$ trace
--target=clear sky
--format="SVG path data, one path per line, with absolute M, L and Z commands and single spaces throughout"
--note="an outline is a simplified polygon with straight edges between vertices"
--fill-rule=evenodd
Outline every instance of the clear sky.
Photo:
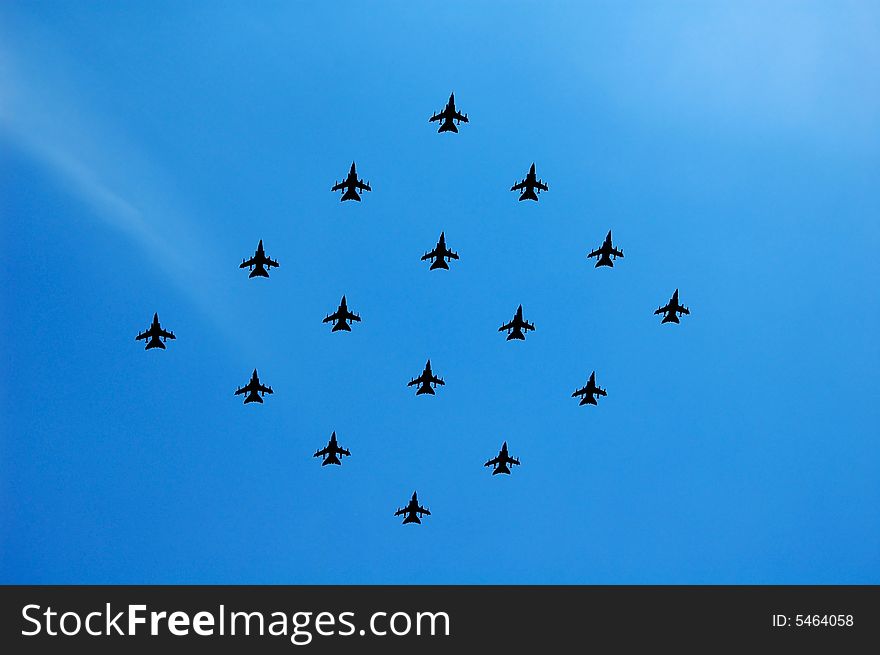
M 880 241 L 880 9 L 872 2 L 475 3 L 3 2 L 0 6 L 0 361 L 3 367 L 0 425 L 0 583 L 880 583 L 880 405 L 878 401 Z M 439 134 L 427 120 L 453 92 L 471 121 L 459 134 Z M 354 160 L 373 189 L 358 205 L 329 191 Z M 443 231 L 461 258 L 449 271 L 430 271 L 419 259 Z M 613 269 L 595 269 L 585 256 L 611 228 L 626 257 Z M 261 240 L 282 267 L 252 281 L 237 266 Z M 551 189 L 533 204 L 508 191 L 534 161 Z M 255 367 L 276 392 L 259 407 L 231 395 Z M 332 333 L 322 321 L 344 295 L 363 319 L 351 333 Z M 134 341 L 156 312 L 178 338 L 163 352 Z M 537 330 L 524 342 L 508 342 L 497 331 L 521 303 Z M 405 388 L 429 358 L 447 384 L 432 398 Z M 334 431 L 352 454 L 341 467 L 322 467 L 312 455 Z M 432 513 L 421 526 L 402 525 L 392 514 L 415 490 Z M 676 327 L 651 314 L 678 287 L 692 314 Z M 483 467 L 505 440 L 522 463 L 508 478 Z M 593 371 L 609 396 L 583 408 L 570 395 Z

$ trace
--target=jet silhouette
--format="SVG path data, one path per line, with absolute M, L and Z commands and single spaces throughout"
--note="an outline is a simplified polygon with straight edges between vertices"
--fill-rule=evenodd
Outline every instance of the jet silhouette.
M 623 251 L 613 247 L 612 242 L 612 233 L 610 229 L 602 245 L 588 254 L 587 258 L 597 257 L 597 261 L 594 267 L 605 266 L 613 267 L 614 264 L 612 260 L 618 257 L 623 258 Z
M 315 452 L 314 457 L 323 457 L 322 466 L 325 466 L 329 464 L 341 465 L 341 462 L 337 455 L 350 456 L 349 450 L 338 446 L 336 434 L 334 430 L 327 446 Z
M 547 191 L 549 187 L 542 180 L 536 179 L 535 163 L 532 163 L 529 171 L 525 179 L 517 183 L 511 187 L 510 191 L 522 191 L 518 201 L 529 200 L 539 201 L 539 198 L 535 191 L 537 189 L 538 194 L 542 191 Z
M 244 405 L 253 402 L 263 403 L 264 401 L 259 394 L 265 395 L 266 393 L 273 394 L 272 388 L 261 384 L 259 380 L 258 374 L 256 369 L 254 369 L 251 379 L 245 387 L 240 387 L 235 391 L 234 395 L 248 394 L 244 400 Z
M 460 255 L 448 249 L 445 240 L 445 232 L 441 232 L 438 242 L 433 250 L 425 253 L 422 257 L 420 261 L 433 260 L 429 270 L 440 269 L 449 269 L 448 261 L 453 259 L 458 260 Z
M 352 331 L 348 321 L 353 321 L 360 322 L 361 318 L 356 314 L 349 311 L 348 309 L 345 295 L 342 296 L 341 302 L 336 312 L 327 316 L 322 322 L 325 323 L 333 321 L 334 325 L 331 332 L 342 330 L 347 331 Z
M 278 262 L 266 256 L 264 250 L 262 238 L 259 242 L 254 256 L 247 260 L 242 261 L 239 268 L 251 268 L 249 278 L 253 278 L 257 276 L 265 277 L 269 278 L 269 272 L 267 269 L 280 266 Z
M 572 393 L 572 397 L 582 396 L 579 405 L 591 404 L 596 405 L 598 404 L 595 396 L 608 396 L 605 390 L 597 386 L 595 382 L 595 371 L 593 371 L 586 385 L 580 389 Z
M 502 446 L 501 450 L 496 457 L 486 462 L 483 466 L 493 466 L 493 470 L 492 475 L 501 474 L 510 474 L 511 471 L 508 465 L 520 465 L 520 461 L 516 458 L 511 458 L 508 453 L 507 441 L 505 441 Z
M 435 395 L 434 387 L 438 385 L 445 385 L 445 382 L 440 378 L 433 375 L 431 368 L 430 358 L 426 364 L 425 368 L 419 377 L 411 379 L 407 386 L 420 385 L 415 395 L 428 394 Z
M 171 331 L 167 331 L 161 328 L 157 313 L 155 313 L 151 324 L 147 330 L 138 334 L 136 340 L 146 339 L 149 338 L 145 346 L 145 350 L 155 348 L 166 349 L 164 341 L 168 339 L 176 339 L 175 335 Z
M 658 308 L 653 315 L 666 314 L 660 324 L 669 322 L 676 323 L 680 323 L 679 316 L 684 315 L 689 315 L 689 311 L 688 308 L 679 304 L 679 290 L 676 289 L 670 301 L 664 306 Z
M 402 524 L 413 523 L 421 524 L 420 516 L 424 515 L 431 515 L 430 511 L 419 504 L 415 490 L 410 500 L 405 508 L 400 508 L 395 512 L 394 516 L 406 515 Z
M 363 180 L 358 179 L 355 163 L 353 161 L 350 170 L 346 178 L 343 182 L 338 182 L 332 187 L 331 191 L 345 190 L 345 193 L 341 196 L 341 201 L 351 200 L 362 201 L 358 191 L 371 191 L 370 183 L 364 183 Z
M 514 317 L 511 322 L 501 326 L 498 330 L 500 332 L 506 330 L 508 331 L 507 340 L 517 339 L 518 340 L 525 340 L 525 335 L 522 331 L 536 330 L 534 325 L 524 320 L 522 316 L 522 305 L 519 305 Z
M 433 115 L 428 122 L 443 121 L 438 130 L 438 133 L 450 131 L 456 133 L 459 131 L 454 122 L 452 121 L 468 123 L 467 114 L 462 114 L 455 109 L 454 93 L 452 93 L 444 109 L 440 112 Z

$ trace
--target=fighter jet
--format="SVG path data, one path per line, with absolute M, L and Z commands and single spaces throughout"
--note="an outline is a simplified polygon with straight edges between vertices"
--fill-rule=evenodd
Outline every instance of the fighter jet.
M 395 516 L 406 515 L 402 524 L 413 523 L 421 524 L 420 516 L 424 515 L 431 515 L 431 513 L 428 509 L 421 506 L 418 501 L 416 492 L 414 491 L 411 499 L 405 508 L 398 508 L 394 515 Z
M 364 183 L 363 180 L 358 179 L 355 163 L 353 161 L 350 170 L 345 180 L 337 183 L 332 187 L 331 191 L 345 190 L 345 192 L 341 197 L 341 201 L 351 200 L 362 201 L 358 191 L 371 191 L 370 183 Z
M 586 385 L 580 389 L 572 393 L 572 397 L 582 396 L 579 405 L 591 404 L 596 405 L 598 404 L 595 396 L 608 396 L 605 390 L 597 386 L 595 382 L 595 371 L 593 371 Z
M 350 456 L 349 450 L 338 446 L 336 434 L 334 430 L 327 446 L 314 454 L 314 457 L 323 457 L 322 467 L 330 464 L 341 465 L 341 462 L 337 455 Z
M 140 333 L 136 336 L 136 340 L 149 339 L 145 346 L 145 350 L 155 348 L 166 349 L 164 342 L 168 339 L 176 339 L 173 332 L 162 329 L 160 325 L 157 312 L 155 313 L 150 327 L 145 331 Z
M 345 294 L 343 296 L 341 302 L 336 312 L 327 316 L 323 321 L 324 323 L 332 321 L 334 322 L 331 332 L 342 330 L 347 331 L 352 331 L 348 321 L 352 321 L 361 322 L 360 316 L 348 310 Z
M 676 289 L 670 301 L 664 306 L 658 308 L 653 315 L 666 314 L 660 324 L 669 322 L 676 323 L 680 323 L 679 316 L 684 315 L 689 315 L 689 311 L 688 308 L 679 304 L 679 290 Z
M 249 279 L 258 276 L 269 278 L 269 272 L 267 269 L 280 266 L 278 262 L 266 256 L 264 250 L 262 238 L 259 242 L 254 256 L 247 260 L 242 261 L 239 268 L 251 268 Z
M 538 196 L 535 191 L 537 189 L 538 194 L 542 191 L 547 191 L 549 187 L 543 181 L 536 178 L 535 163 L 532 163 L 529 171 L 525 179 L 512 186 L 510 191 L 522 191 L 518 201 L 522 201 L 527 199 L 537 201 L 539 200 Z
M 415 395 L 428 394 L 435 395 L 434 387 L 438 385 L 445 385 L 445 382 L 440 378 L 435 376 L 432 372 L 430 359 L 428 359 L 425 368 L 419 377 L 411 379 L 407 386 L 420 385 Z
M 535 330 L 535 326 L 522 318 L 522 305 L 519 306 L 512 321 L 502 326 L 497 330 L 500 332 L 506 330 L 508 331 L 507 340 L 517 339 L 518 340 L 525 340 L 525 335 L 523 331 Z
M 433 115 L 428 122 L 443 121 L 438 130 L 438 133 L 450 131 L 456 133 L 459 131 L 453 120 L 457 123 L 463 122 L 468 124 L 467 114 L 462 114 L 455 109 L 454 93 L 452 93 L 446 106 L 442 111 Z
M 251 379 L 245 387 L 240 387 L 235 391 L 234 395 L 248 394 L 244 400 L 244 405 L 253 402 L 263 403 L 264 402 L 260 394 L 264 395 L 273 393 L 272 388 L 261 384 L 259 380 L 258 374 L 256 369 L 254 369 Z
M 587 255 L 588 258 L 597 257 L 597 261 L 594 267 L 605 266 L 613 267 L 614 264 L 612 260 L 618 257 L 623 258 L 623 251 L 613 247 L 612 242 L 612 233 L 610 229 L 603 243 L 600 247 L 594 250 Z
M 453 259 L 458 260 L 460 255 L 448 249 L 445 240 L 445 232 L 441 232 L 438 242 L 433 250 L 425 253 L 422 257 L 420 261 L 433 260 L 429 270 L 440 269 L 444 269 L 448 270 L 449 266 L 447 262 Z
M 493 466 L 493 470 L 492 475 L 501 474 L 510 474 L 511 471 L 508 465 L 520 465 L 520 461 L 516 458 L 511 458 L 508 453 L 507 441 L 505 441 L 502 446 L 501 450 L 496 457 L 486 462 L 483 466 Z

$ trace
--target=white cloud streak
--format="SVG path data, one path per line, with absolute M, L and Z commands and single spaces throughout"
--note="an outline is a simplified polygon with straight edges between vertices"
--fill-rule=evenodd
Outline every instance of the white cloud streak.
M 184 211 L 177 208 L 182 204 L 163 190 L 161 175 L 110 121 L 101 121 L 96 111 L 83 111 L 77 87 L 73 86 L 65 68 L 66 59 L 57 55 L 47 61 L 44 53 L 53 51 L 39 44 L 47 36 L 37 32 L 15 39 L 16 48 L 10 51 L 9 38 L 0 50 L 0 129 L 9 141 L 56 176 L 60 183 L 88 207 L 107 226 L 124 234 L 154 262 L 157 269 L 169 277 L 183 293 L 219 326 L 224 325 L 216 301 L 224 292 L 208 272 L 218 263 L 208 236 L 200 233 Z

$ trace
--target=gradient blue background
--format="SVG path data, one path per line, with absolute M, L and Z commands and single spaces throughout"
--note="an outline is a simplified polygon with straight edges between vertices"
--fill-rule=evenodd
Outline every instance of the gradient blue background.
M 0 450 L 0 583 L 880 583 L 878 340 L 880 105 L 880 12 L 876 3 L 468 3 L 456 3 L 34 3 L 0 4 L 0 216 L 2 415 Z M 457 135 L 440 134 L 426 120 L 452 92 L 472 121 Z M 329 189 L 354 160 L 374 190 L 359 204 L 341 202 Z M 250 280 L 237 266 L 261 238 L 281 265 L 268 280 Z M 166 351 L 146 351 L 133 339 L 155 312 L 179 337 Z M 243 406 L 232 394 L 255 366 L 277 392 L 262 406 Z M 351 334 L 332 334 L 321 321 L 344 293 L 364 319 Z M 537 203 L 519 203 L 508 189 L 535 162 L 551 190 Z M 462 258 L 448 271 L 429 271 L 419 258 L 443 231 Z M 611 229 L 627 257 L 613 269 L 595 269 L 584 257 Z M 404 385 L 430 359 L 448 384 L 434 397 L 415 397 Z M 496 331 L 521 302 L 538 329 L 524 343 L 508 342 Z M 679 326 L 660 325 L 652 313 L 678 287 L 693 313 Z M 353 454 L 341 468 L 321 466 L 312 456 L 334 429 Z M 391 515 L 415 490 L 433 513 L 422 526 L 403 526 Z M 508 479 L 482 467 L 505 439 L 523 463 Z M 597 407 L 581 407 L 569 396 L 594 370 L 608 394 Z

